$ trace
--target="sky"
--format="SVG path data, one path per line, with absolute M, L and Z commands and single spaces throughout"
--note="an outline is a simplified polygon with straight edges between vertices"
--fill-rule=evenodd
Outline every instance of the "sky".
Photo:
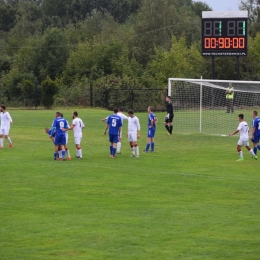
M 214 11 L 238 11 L 241 0 L 201 0 L 201 2 L 204 2 L 210 6 L 213 10 Z

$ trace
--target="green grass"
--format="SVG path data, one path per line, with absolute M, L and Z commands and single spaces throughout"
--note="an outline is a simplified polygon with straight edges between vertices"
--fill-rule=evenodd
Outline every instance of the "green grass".
M 109 148 L 108 137 L 103 135 L 104 125 L 100 119 L 108 115 L 108 111 L 90 109 L 78 111 L 85 124 L 82 144 L 84 160 L 73 159 L 65 162 L 53 161 L 53 146 L 43 128 L 50 125 L 54 116 L 54 111 L 10 111 L 14 121 L 10 134 L 14 144 L 12 150 L 6 147 L 0 151 L 0 260 L 21 259 L 139 259 L 188 259 L 192 260 L 203 259 L 259 259 L 260 253 L 260 210 L 259 205 L 260 199 L 259 184 L 260 186 L 259 162 L 252 159 L 249 153 L 244 149 L 245 162 L 237 162 L 236 145 L 238 136 L 232 138 L 197 134 L 174 134 L 170 136 L 165 135 L 163 124 L 164 113 L 157 113 L 160 122 L 157 128 L 155 153 L 141 154 L 139 158 L 131 158 L 126 136 L 122 145 L 122 154 L 113 160 L 109 158 Z M 147 113 L 138 113 L 142 128 L 140 142 L 140 151 L 145 147 Z M 71 131 L 69 145 L 71 155 L 76 156 Z M 71 121 L 71 110 L 64 110 L 64 115 Z M 125 123 L 123 132 L 125 137 L 127 124 Z M 237 126 L 237 119 L 234 115 L 234 125 Z M 178 112 L 174 119 L 178 122 Z
M 201 115 L 202 119 L 201 122 L 202 126 L 201 130 L 203 134 L 220 135 L 227 135 L 236 129 L 238 125 L 238 114 L 243 113 L 245 120 L 251 128 L 252 120 L 252 113 L 253 109 L 259 111 L 259 108 L 253 107 L 255 108 L 249 108 L 243 109 L 245 108 L 236 109 L 234 113 L 226 113 L 226 109 L 223 108 L 220 110 L 203 109 Z M 185 111 L 176 111 L 174 120 L 175 126 L 175 132 L 180 133 L 200 133 L 200 110 L 187 110 Z

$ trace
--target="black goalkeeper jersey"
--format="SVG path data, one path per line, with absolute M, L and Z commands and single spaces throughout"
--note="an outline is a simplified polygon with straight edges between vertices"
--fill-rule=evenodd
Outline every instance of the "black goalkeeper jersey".
M 171 102 L 168 102 L 167 105 L 167 112 L 168 114 L 173 115 L 173 107 Z

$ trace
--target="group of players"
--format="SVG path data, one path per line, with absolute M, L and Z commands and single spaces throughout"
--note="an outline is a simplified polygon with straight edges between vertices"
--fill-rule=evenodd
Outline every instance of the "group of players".
M 128 130 L 127 135 L 131 150 L 132 151 L 131 156 L 135 157 L 139 157 L 139 149 L 137 141 L 140 137 L 140 129 L 141 131 L 139 120 L 134 114 L 133 110 L 128 110 L 128 117 L 123 114 L 123 108 L 118 109 L 114 107 L 114 113 L 101 121 L 107 121 L 104 133 L 105 135 L 109 128 L 110 158 L 115 158 L 116 153 L 120 155 L 121 151 L 122 130 L 123 120 L 128 120 Z M 54 154 L 54 160 L 65 160 L 65 156 L 67 153 L 67 160 L 71 159 L 68 147 L 67 148 L 68 140 L 67 130 L 74 130 L 74 138 L 76 149 L 76 158 L 82 159 L 82 150 L 80 145 L 82 137 L 82 130 L 84 127 L 84 123 L 78 116 L 78 112 L 74 111 L 72 115 L 73 119 L 71 127 L 69 126 L 68 121 L 64 118 L 62 113 L 58 112 L 55 113 L 55 117 L 51 129 L 47 128 L 45 130 L 55 145 Z M 238 114 L 239 125 L 235 132 L 229 134 L 229 136 L 235 135 L 236 133 L 240 132 L 240 137 L 236 147 L 240 158 L 236 161 L 244 161 L 243 157 L 242 146 L 245 146 L 254 159 L 258 159 L 257 154 L 257 150 L 260 150 L 259 139 L 260 141 L 260 119 L 257 111 L 253 111 L 252 133 L 250 138 L 253 143 L 253 150 L 249 145 L 249 136 L 248 138 L 249 128 L 247 122 L 244 121 L 244 114 Z M 0 130 L 0 149 L 4 148 L 4 138 L 9 142 L 9 148 L 12 148 L 12 142 L 9 136 L 10 125 L 14 123 L 9 113 L 6 110 L 6 105 L 0 105 L 0 119 L 1 123 Z M 149 106 L 147 110 L 149 114 L 148 117 L 148 126 L 147 143 L 144 151 L 146 154 L 149 150 L 153 153 L 155 145 L 154 140 L 158 119 L 153 112 L 153 107 Z M 167 115 L 164 123 L 168 135 L 172 134 L 173 107 L 172 106 L 171 99 L 168 95 L 166 98 L 167 106 Z
M 53 121 L 51 129 L 49 128 L 45 128 L 45 131 L 49 136 L 52 140 L 54 144 L 54 160 L 60 160 L 65 161 L 65 157 L 67 153 L 67 160 L 71 160 L 71 158 L 69 150 L 67 146 L 68 142 L 68 130 L 73 130 L 74 134 L 74 140 L 76 148 L 76 158 L 81 159 L 82 159 L 81 138 L 82 140 L 82 130 L 85 126 L 83 122 L 78 116 L 78 112 L 74 111 L 72 114 L 73 121 L 71 127 L 68 122 L 64 117 L 63 119 L 63 114 L 60 112 L 56 112 L 54 121 Z
M 61 160 L 65 161 L 65 157 L 67 153 L 67 160 L 71 160 L 70 152 L 67 146 L 68 142 L 68 136 L 67 131 L 73 129 L 74 133 L 74 139 L 76 147 L 76 158 L 82 159 L 82 150 L 81 146 L 82 132 L 84 125 L 83 121 L 78 116 L 78 112 L 74 111 L 72 115 L 73 119 L 71 127 L 61 112 L 56 112 L 55 117 L 51 128 L 46 127 L 45 131 L 54 143 L 54 160 Z M 115 158 L 116 153 L 120 155 L 121 151 L 122 130 L 123 120 L 128 120 L 128 130 L 127 134 L 131 149 L 131 156 L 135 157 L 139 157 L 139 149 L 137 141 L 140 137 L 140 123 L 138 118 L 134 114 L 133 110 L 128 110 L 128 116 L 123 114 L 123 107 L 118 110 L 116 107 L 113 114 L 101 121 L 107 120 L 107 124 L 104 133 L 105 135 L 109 128 L 110 156 L 111 158 Z M 10 115 L 6 110 L 5 104 L 0 106 L 1 111 L 0 116 L 1 125 L 0 128 L 0 148 L 4 148 L 4 136 L 9 143 L 9 147 L 12 148 L 12 142 L 9 136 L 10 125 L 14 123 Z M 156 126 L 158 119 L 153 112 L 153 107 L 149 106 L 147 110 L 149 114 L 148 119 L 148 126 L 147 143 L 144 152 L 146 153 L 150 151 L 153 152 L 155 147 L 154 138 L 156 130 Z M 165 118 L 165 126 L 168 134 L 172 134 L 172 128 L 173 110 L 170 97 L 166 97 L 167 105 L 167 115 Z
M 109 128 L 110 156 L 111 158 L 115 158 L 116 154 L 121 154 L 122 128 L 123 124 L 123 120 L 128 120 L 128 130 L 127 135 L 131 150 L 132 151 L 131 156 L 139 158 L 139 148 L 137 140 L 140 138 L 140 123 L 138 118 L 134 114 L 134 112 L 131 108 L 128 112 L 128 116 L 123 114 L 123 107 L 118 108 L 120 109 L 114 108 L 113 112 L 115 113 L 101 120 L 107 122 L 104 132 L 105 136 Z M 147 153 L 150 151 L 153 152 L 155 148 L 155 144 L 154 139 L 156 130 L 156 126 L 158 119 L 155 115 L 153 111 L 153 107 L 149 106 L 147 110 L 148 114 L 148 122 L 147 141 L 145 150 L 142 152 Z M 174 116 L 173 111 L 173 107 L 171 101 L 171 97 L 167 95 L 166 99 L 167 105 L 167 113 L 164 124 L 167 130 L 167 134 L 171 135 L 173 130 L 172 121 Z
M 140 138 L 140 131 L 141 129 L 139 119 L 135 116 L 134 111 L 130 109 L 127 116 L 123 114 L 123 108 L 118 109 L 114 108 L 114 113 L 106 118 L 102 119 L 102 121 L 106 121 L 106 126 L 104 132 L 105 136 L 109 129 L 110 155 L 111 158 L 115 158 L 116 154 L 120 154 L 121 152 L 122 130 L 123 120 L 128 120 L 128 128 L 127 135 L 132 153 L 131 154 L 132 157 L 139 157 L 139 149 L 137 140 Z M 54 143 L 54 160 L 65 160 L 66 153 L 69 161 L 71 157 L 67 146 L 68 142 L 68 138 L 67 131 L 73 130 L 74 134 L 74 140 L 76 148 L 76 158 L 82 159 L 81 138 L 82 140 L 82 129 L 85 127 L 83 121 L 78 116 L 78 112 L 74 111 L 72 115 L 73 119 L 71 127 L 68 122 L 64 117 L 62 113 L 58 112 L 55 113 L 55 118 L 51 128 L 46 128 L 45 130 Z M 252 130 L 250 138 L 253 144 L 253 150 L 249 145 L 249 136 L 248 138 L 249 128 L 247 122 L 245 122 L 243 113 L 238 115 L 239 125 L 237 129 L 228 135 L 231 136 L 240 133 L 240 137 L 237 145 L 237 149 L 239 157 L 238 161 L 244 161 L 242 147 L 245 146 L 254 159 L 258 159 L 257 154 L 257 150 L 260 150 L 259 139 L 260 141 L 260 119 L 257 111 L 253 111 L 252 115 L 253 117 Z M 0 119 L 1 123 L 0 130 L 0 149 L 4 148 L 4 137 L 8 142 L 11 149 L 13 145 L 11 139 L 9 136 L 10 125 L 14 123 L 9 113 L 6 110 L 6 105 L 0 105 Z M 158 120 L 153 111 L 153 107 L 149 106 L 147 110 L 148 114 L 148 128 L 146 148 L 143 152 L 146 153 L 150 151 L 153 152 L 155 147 L 154 139 Z M 167 134 L 171 135 L 173 127 L 172 122 L 174 116 L 173 111 L 173 107 L 171 102 L 171 98 L 167 95 L 166 99 L 167 105 L 167 113 L 164 124 L 167 130 Z
M 258 159 L 257 154 L 257 150 L 260 150 L 259 139 L 260 141 L 260 119 L 258 116 L 258 112 L 253 110 L 252 117 L 253 115 L 252 130 L 250 138 L 253 143 L 254 148 L 252 149 L 249 145 L 249 138 L 248 134 L 249 132 L 249 128 L 247 123 L 244 119 L 244 115 L 243 114 L 239 114 L 238 116 L 239 124 L 238 128 L 232 133 L 228 134 L 230 136 L 234 135 L 239 132 L 240 133 L 240 137 L 237 144 L 237 149 L 239 157 L 240 158 L 236 161 L 243 161 L 244 159 L 242 149 L 241 151 L 242 146 L 245 146 L 252 156 L 252 158 L 256 159 L 257 160 Z

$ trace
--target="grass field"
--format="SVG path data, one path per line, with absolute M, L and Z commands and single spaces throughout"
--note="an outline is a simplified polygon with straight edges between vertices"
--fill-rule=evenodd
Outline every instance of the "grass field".
M 14 121 L 10 134 L 13 142 L 13 148 L 9 149 L 5 141 L 5 148 L 0 150 L 0 234 L 0 260 L 21 259 L 31 260 L 44 259 L 155 259 L 162 260 L 183 259 L 187 260 L 206 259 L 244 259 L 248 260 L 260 258 L 260 193 L 259 189 L 260 181 L 259 167 L 260 161 L 253 160 L 248 152 L 244 149 L 245 162 L 237 162 L 236 144 L 239 136 L 233 138 L 196 134 L 174 134 L 170 136 L 165 135 L 163 124 L 164 113 L 157 113 L 160 122 L 157 127 L 155 153 L 141 154 L 139 158 L 131 158 L 126 136 L 123 140 L 122 153 L 115 159 L 110 159 L 108 137 L 103 135 L 104 125 L 100 119 L 108 115 L 108 111 L 91 109 L 78 111 L 86 126 L 84 130 L 82 145 L 84 158 L 80 161 L 75 158 L 70 161 L 53 161 L 53 145 L 44 131 L 45 127 L 50 125 L 54 117 L 54 111 L 23 111 L 13 110 L 9 111 Z M 140 142 L 140 150 L 144 149 L 146 141 L 146 129 L 147 113 L 138 113 L 142 128 Z M 76 156 L 71 131 L 69 145 L 71 155 Z M 70 123 L 72 109 L 61 110 Z M 238 124 L 236 115 L 234 125 Z M 123 130 L 125 135 L 127 122 Z

